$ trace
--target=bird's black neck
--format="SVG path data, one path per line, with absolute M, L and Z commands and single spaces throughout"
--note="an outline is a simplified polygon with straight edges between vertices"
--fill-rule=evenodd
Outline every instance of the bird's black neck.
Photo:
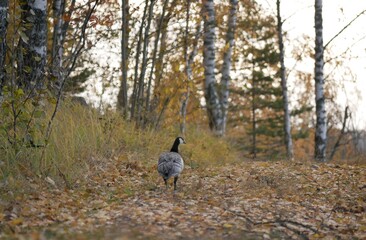
M 178 149 L 179 143 L 179 141 L 175 141 L 170 151 L 172 152 L 176 152 L 179 153 Z

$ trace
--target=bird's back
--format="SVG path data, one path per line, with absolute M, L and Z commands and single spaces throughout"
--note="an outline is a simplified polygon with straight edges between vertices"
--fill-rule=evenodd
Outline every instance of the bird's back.
M 184 167 L 184 163 L 182 158 L 180 154 L 175 152 L 165 152 L 160 155 L 158 162 L 158 171 L 161 176 L 165 179 L 169 179 L 167 178 L 178 176 L 182 171 Z

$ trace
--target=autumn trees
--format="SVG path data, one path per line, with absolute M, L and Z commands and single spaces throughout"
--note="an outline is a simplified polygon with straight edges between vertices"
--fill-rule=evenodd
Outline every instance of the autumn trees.
M 55 0 L 49 3 L 44 0 L 21 0 L 16 2 L 1 1 L 0 6 L 0 55 L 1 113 L 0 121 L 2 126 L 0 137 L 1 145 L 7 150 L 14 149 L 15 157 L 22 148 L 45 148 L 51 131 L 52 121 L 56 113 L 63 94 L 62 89 L 63 85 L 75 68 L 75 63 L 85 46 L 88 23 L 100 0 L 85 2 L 84 6 L 75 1 Z M 46 110 L 53 106 L 53 114 L 47 119 Z
M 48 5 L 42 0 L 16 2 L 0 1 L 0 81 L 3 95 L 18 96 L 20 102 L 26 102 L 30 99 L 45 99 L 50 103 L 58 103 L 65 90 L 73 94 L 86 88 L 84 82 L 93 78 L 103 86 L 92 86 L 97 90 L 109 88 L 110 95 L 106 101 L 106 106 L 116 107 L 126 120 L 134 122 L 136 126 L 158 128 L 165 125 L 179 125 L 181 134 L 186 134 L 188 123 L 193 121 L 208 125 L 214 134 L 221 137 L 241 134 L 241 143 L 253 158 L 275 156 L 293 158 L 295 141 L 304 129 L 315 129 L 315 159 L 325 161 L 326 143 L 326 116 L 324 101 L 327 90 L 324 84 L 321 1 L 316 1 L 315 16 L 316 37 L 314 82 L 308 83 L 309 75 L 297 74 L 298 81 L 308 85 L 305 90 L 312 99 L 316 98 L 316 110 L 301 118 L 297 109 L 309 109 L 310 101 L 295 102 L 288 86 L 288 68 L 285 64 L 289 54 L 285 47 L 288 40 L 283 25 L 280 0 L 276 1 L 276 14 L 265 10 L 257 1 L 247 0 L 243 1 L 231 0 L 224 1 L 204 0 L 200 1 L 146 0 L 139 2 L 124 0 L 119 1 L 91 0 L 82 4 L 74 0 L 52 0 Z M 100 66 L 100 59 L 92 59 L 92 55 L 99 50 L 103 55 L 118 54 L 109 57 L 121 67 Z M 25 111 L 16 110 L 10 101 L 4 101 L 8 111 L 13 113 L 13 121 L 19 117 L 16 113 Z M 104 44 L 105 50 L 92 49 L 99 43 Z M 100 107 L 100 111 L 106 111 L 107 107 Z M 314 46 L 308 52 L 311 57 Z M 307 127 L 301 129 L 299 122 Z
M 294 155 L 292 135 L 305 136 L 302 128 L 291 128 L 291 116 L 295 116 L 309 110 L 308 102 L 292 104 L 294 111 L 290 110 L 291 100 L 288 92 L 284 42 L 286 41 L 286 35 L 283 30 L 280 1 L 276 2 L 276 16 L 265 13 L 260 4 L 253 1 L 234 1 L 216 2 L 212 0 L 204 0 L 200 2 L 152 1 L 146 0 L 139 7 L 128 1 L 121 1 L 122 16 L 121 45 L 121 83 L 118 96 L 117 106 L 125 118 L 136 122 L 138 126 L 151 125 L 157 127 L 162 123 L 164 116 L 169 115 L 173 122 L 180 122 L 181 134 L 186 132 L 186 120 L 189 115 L 189 104 L 193 104 L 192 109 L 204 108 L 207 114 L 206 120 L 211 130 L 218 136 L 224 136 L 231 126 L 243 125 L 251 139 L 251 148 L 252 157 L 256 157 L 258 152 L 285 155 L 291 160 Z M 317 137 L 316 148 L 322 144 L 317 140 L 324 139 L 324 127 L 322 127 L 322 138 Z M 237 28 L 241 29 L 239 34 L 235 34 Z M 237 50 L 233 47 L 237 41 Z M 188 101 L 192 96 L 195 101 Z M 199 29 L 202 21 L 203 28 Z M 318 118 L 321 123 L 324 119 Z M 267 150 L 261 149 L 264 145 Z M 306 122 L 310 126 L 312 122 Z M 239 6 L 242 11 L 238 12 Z

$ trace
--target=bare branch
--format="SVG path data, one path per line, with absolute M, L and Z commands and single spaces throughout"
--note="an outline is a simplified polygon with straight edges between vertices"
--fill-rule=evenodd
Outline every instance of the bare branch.
M 356 20 L 362 15 L 366 12 L 366 9 L 361 12 L 347 24 L 334 36 L 324 45 L 324 49 L 326 49 L 329 44 L 336 38 L 345 30 Z

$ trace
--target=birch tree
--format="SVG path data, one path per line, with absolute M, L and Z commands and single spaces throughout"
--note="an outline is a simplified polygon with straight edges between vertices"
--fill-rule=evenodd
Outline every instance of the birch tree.
M 316 112 L 316 117 L 315 140 L 315 160 L 323 162 L 327 161 L 326 160 L 326 154 L 327 132 L 325 103 L 324 90 L 324 75 L 323 71 L 324 63 L 324 59 L 323 52 L 324 54 L 323 39 L 323 31 L 322 8 L 322 0 L 315 0 L 315 90 Z
M 4 0 L 0 1 L 0 98 L 2 95 L 2 88 L 4 84 L 5 78 L 5 66 L 6 46 L 6 38 L 7 28 L 8 20 L 7 22 L 8 8 L 9 4 L 8 0 Z
M 205 95 L 207 111 L 210 128 L 219 136 L 225 135 L 228 111 L 229 86 L 232 51 L 234 43 L 234 38 L 236 26 L 236 16 L 238 1 L 236 0 L 230 0 L 230 9 L 228 19 L 228 29 L 226 35 L 226 42 L 224 52 L 223 63 L 221 71 L 222 75 L 219 92 L 216 88 L 215 69 L 215 12 L 213 0 L 203 0 L 204 35 L 204 41 L 203 60 L 205 80 Z
M 55 93 L 60 86 L 62 81 L 62 73 L 63 57 L 64 49 L 63 44 L 67 29 L 62 28 L 65 24 L 64 18 L 65 10 L 65 0 L 53 0 L 53 15 L 54 21 L 53 34 L 52 49 L 51 54 L 52 54 L 51 58 L 52 72 L 53 76 L 56 78 L 55 87 Z
M 282 92 L 283 103 L 284 117 L 284 131 L 286 150 L 286 154 L 288 159 L 292 159 L 293 157 L 293 147 L 291 133 L 290 111 L 289 110 L 288 101 L 287 80 L 285 64 L 284 59 L 284 48 L 283 37 L 282 26 L 283 24 L 281 16 L 280 7 L 280 0 L 276 0 L 277 14 L 277 28 L 279 48 L 280 52 L 279 56 L 280 60 L 280 72 Z
M 226 51 L 224 53 L 222 71 L 221 69 L 222 76 L 220 89 L 221 91 L 221 102 L 223 118 L 222 121 L 222 134 L 224 135 L 226 131 L 227 120 L 228 110 L 229 86 L 230 80 L 230 73 L 232 53 L 235 38 L 235 32 L 237 19 L 236 14 L 237 10 L 238 2 L 237 0 L 230 0 L 230 9 L 228 19 L 228 28 L 226 38 L 226 43 L 225 47 Z
M 220 104 L 218 93 L 215 84 L 216 84 L 215 71 L 215 9 L 213 0 L 203 0 L 203 10 L 202 8 L 204 23 L 204 37 L 203 56 L 203 60 L 205 80 L 204 89 L 206 104 L 207 111 L 209 123 L 210 128 L 218 135 L 223 135 L 223 127 L 222 110 Z
M 19 72 L 21 76 L 20 83 L 28 92 L 35 88 L 41 88 L 44 84 L 44 70 L 46 62 L 47 52 L 47 0 L 20 0 L 20 6 L 22 10 L 21 18 L 22 22 L 22 27 L 24 30 L 24 35 L 21 35 L 19 46 L 19 53 L 18 66 L 20 67 Z

